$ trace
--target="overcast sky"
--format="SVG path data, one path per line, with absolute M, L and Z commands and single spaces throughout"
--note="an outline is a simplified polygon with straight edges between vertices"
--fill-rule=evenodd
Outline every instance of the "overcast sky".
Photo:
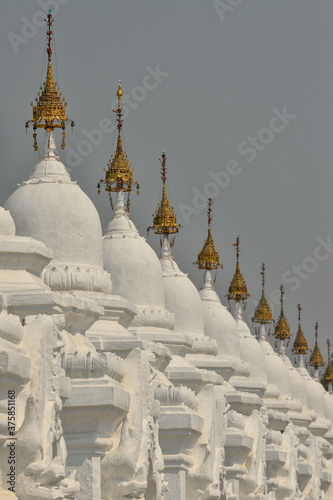
M 162 149 L 167 150 L 168 192 L 183 227 L 174 245 L 174 258 L 198 288 L 202 283 L 202 274 L 193 264 L 206 236 L 206 208 L 202 209 L 207 193 L 214 198 L 212 227 L 214 240 L 224 269 L 217 274 L 216 289 L 223 301 L 234 271 L 235 261 L 233 242 L 238 234 L 241 239 L 241 265 L 251 296 L 246 312 L 247 318 L 252 316 L 253 304 L 260 296 L 260 267 L 263 259 L 267 266 L 267 297 L 280 286 L 281 280 L 285 285 L 285 309 L 294 338 L 297 327 L 297 303 L 302 305 L 303 330 L 311 348 L 314 340 L 314 323 L 318 321 L 322 353 L 327 360 L 326 338 L 333 340 L 333 203 L 332 199 L 333 177 L 333 4 L 331 0 L 177 0 L 55 0 L 48 2 L 33 0 L 17 0 L 1 4 L 0 31 L 1 94 L 0 141 L 2 161 L 0 193 L 2 206 L 20 182 L 27 179 L 39 156 L 33 151 L 31 129 L 26 137 L 24 125 L 31 115 L 30 102 L 34 100 L 45 73 L 42 69 L 45 46 L 45 28 L 41 26 L 43 7 L 53 4 L 58 82 L 68 103 L 67 112 L 77 125 L 67 136 L 68 149 L 62 153 L 62 159 L 71 169 L 71 175 L 97 206 L 104 230 L 111 216 L 107 193 L 97 194 L 96 187 L 114 147 L 114 134 L 110 131 L 118 79 L 122 79 L 128 111 L 123 130 L 127 154 L 141 188 L 140 197 L 132 193 L 131 218 L 144 236 L 160 197 L 159 159 Z M 159 252 L 159 238 L 151 233 L 148 242 Z M 279 305 L 273 305 L 275 319 L 279 313 Z

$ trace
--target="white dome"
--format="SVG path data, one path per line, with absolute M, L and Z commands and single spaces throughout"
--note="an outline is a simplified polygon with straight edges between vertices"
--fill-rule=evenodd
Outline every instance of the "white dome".
M 53 288 L 60 289 L 89 289 L 106 292 L 110 289 L 109 278 L 106 282 L 107 274 L 103 270 L 103 257 L 101 225 L 98 213 L 92 202 L 76 183 L 72 181 L 69 174 L 64 165 L 55 155 L 55 147 L 51 133 L 50 143 L 46 142 L 45 153 L 43 159 L 35 167 L 28 181 L 23 182 L 15 192 L 10 196 L 5 205 L 10 212 L 15 222 L 16 234 L 20 236 L 28 236 L 41 241 L 54 251 L 54 258 L 44 276 L 45 281 Z
M 325 417 L 325 405 L 324 396 L 325 390 L 320 383 L 316 381 L 310 376 L 308 372 L 304 366 L 297 368 L 303 379 L 306 387 L 308 400 L 308 407 L 314 409 L 317 413 L 318 417 Z
M 310 427 L 314 432 L 318 428 L 322 436 L 331 426 L 330 422 L 326 419 L 326 415 L 327 411 L 325 403 L 325 390 L 323 386 L 319 382 L 314 380 L 303 365 L 298 368 L 299 373 L 302 375 L 305 385 L 307 391 L 308 407 L 316 412 L 317 417 L 315 421 Z
M 4 209 L 3 207 L 0 207 L 0 236 L 14 236 L 15 234 L 15 224 L 13 219 L 9 211 Z
M 123 192 L 119 192 L 114 215 L 108 226 L 106 234 L 103 238 L 104 258 L 104 268 L 111 273 L 112 285 L 112 292 L 122 296 L 136 305 L 140 312 L 141 319 L 146 325 L 172 328 L 174 323 L 173 315 L 165 310 L 165 306 L 162 271 L 159 260 L 155 252 L 139 234 L 135 226 L 126 213 Z M 138 321 L 137 317 L 134 322 Z
M 327 419 L 330 420 L 332 426 L 333 428 L 333 395 L 329 393 L 326 390 L 325 397 L 325 414 Z
M 205 283 L 199 293 L 201 297 L 204 321 L 204 330 L 206 335 L 217 340 L 219 355 L 224 358 L 229 357 L 240 358 L 240 341 L 237 328 L 237 323 L 231 314 L 225 306 L 223 306 L 216 292 L 212 287 L 211 280 L 211 275 L 210 271 L 205 271 Z
M 267 383 L 266 367 L 264 354 L 258 342 L 251 332 L 248 326 L 243 319 L 241 305 L 236 302 L 236 317 L 238 332 L 240 336 L 240 345 L 241 359 L 250 365 L 250 378 L 256 380 L 260 381 L 265 384 Z
M 303 378 L 299 372 L 292 364 L 288 356 L 284 355 L 282 358 L 285 364 L 289 371 L 290 384 L 291 392 L 292 397 L 301 401 L 303 409 L 305 411 L 308 407 L 308 401 L 306 387 Z
M 265 364 L 267 377 L 267 381 L 271 384 L 275 385 L 278 387 L 281 397 L 288 398 L 292 396 L 291 392 L 291 388 L 289 375 L 289 371 L 283 360 L 273 349 L 269 342 L 267 341 L 265 333 L 265 326 L 261 324 L 261 331 L 260 346 L 264 352 L 265 358 Z
M 201 301 L 198 291 L 194 285 L 185 274 L 181 272 L 172 257 L 168 238 L 164 237 L 161 259 L 161 263 L 163 274 L 165 301 L 167 309 L 175 314 L 175 325 L 174 332 L 177 332 L 188 335 L 193 338 L 204 336 L 204 325 Z

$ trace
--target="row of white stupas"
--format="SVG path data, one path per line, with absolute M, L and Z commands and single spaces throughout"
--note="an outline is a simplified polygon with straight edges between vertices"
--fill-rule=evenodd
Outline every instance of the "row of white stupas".
M 163 500 L 333 500 L 333 396 L 305 368 L 302 358 L 307 346 L 300 325 L 293 351 L 300 357 L 299 367 L 294 367 L 284 352 L 284 341 L 290 337 L 289 327 L 283 313 L 283 289 L 281 295 L 281 314 L 274 331 L 280 342 L 280 352 L 276 353 L 266 338 L 265 325 L 271 323 L 271 313 L 264 295 L 264 271 L 263 265 L 263 294 L 253 319 L 260 327 L 260 335 L 254 335 L 242 317 L 242 305 L 249 294 L 238 264 L 239 243 L 237 239 L 237 267 L 228 295 L 235 305 L 234 316 L 223 306 L 213 287 L 211 271 L 220 265 L 211 234 L 211 202 L 209 206 L 208 236 L 198 258 L 198 265 L 206 274 L 200 293 L 173 260 L 169 237 L 178 231 L 176 216 L 166 196 L 166 156 L 162 155 L 162 200 L 155 214 L 153 229 L 162 238 L 161 257 L 157 256 L 130 220 L 125 199 L 133 184 L 132 174 L 121 144 L 122 113 L 120 84 L 118 90 L 118 142 L 102 183 L 107 191 L 117 193 L 114 214 L 103 238 L 99 216 L 93 204 L 72 179 L 56 152 L 53 129 L 62 128 L 64 144 L 66 122 L 65 105 L 53 80 L 51 63 L 52 15 L 48 12 L 48 57 L 47 78 L 41 89 L 31 120 L 37 150 L 37 128 L 45 129 L 44 150 L 29 179 L 21 184 L 0 210 L 0 380 L 1 396 L 0 419 L 0 500 L 123 500 L 130 499 Z M 8 403 L 15 390 L 16 428 L 8 423 Z M 322 361 L 317 345 L 311 360 L 317 371 Z M 332 382 L 332 365 L 328 363 L 325 382 Z M 8 458 L 14 454 L 15 461 L 12 469 Z

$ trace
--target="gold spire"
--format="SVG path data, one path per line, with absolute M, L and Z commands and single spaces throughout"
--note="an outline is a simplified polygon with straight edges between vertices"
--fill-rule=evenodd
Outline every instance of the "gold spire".
M 162 152 L 162 157 L 160 160 L 162 166 L 161 169 L 161 178 L 163 183 L 162 192 L 162 197 L 161 201 L 157 207 L 154 215 L 153 216 L 153 226 L 148 227 L 148 233 L 150 229 L 154 230 L 155 234 L 174 234 L 179 232 L 181 225 L 177 224 L 177 216 L 173 208 L 167 198 L 166 189 L 166 157 L 164 149 Z
M 328 351 L 328 363 L 327 368 L 323 377 L 322 380 L 321 380 L 325 387 L 327 388 L 329 384 L 333 384 L 333 368 L 331 360 L 330 349 L 331 345 L 329 341 L 329 339 L 327 339 Z
M 117 95 L 118 99 L 118 108 L 112 111 L 117 114 L 117 124 L 118 134 L 116 151 L 114 151 L 107 165 L 109 169 L 105 170 L 105 179 L 101 179 L 97 186 L 99 195 L 101 184 L 105 184 L 105 190 L 108 191 L 111 203 L 111 207 L 113 208 L 111 192 L 116 192 L 123 191 L 128 193 L 132 191 L 132 185 L 136 184 L 137 194 L 139 194 L 139 183 L 134 181 L 133 180 L 133 169 L 128 161 L 127 155 L 123 150 L 121 132 L 122 128 L 123 116 L 121 104 L 121 99 L 123 95 L 121 84 L 121 81 L 119 80 Z M 127 203 L 127 211 L 129 211 L 129 197 Z
M 315 346 L 312 352 L 309 363 L 311 367 L 312 366 L 317 370 L 319 367 L 324 366 L 324 361 L 319 349 L 317 340 L 318 336 L 318 322 L 316 322 L 315 327 L 315 336 L 316 338 L 315 342 Z
M 127 155 L 123 150 L 123 146 L 121 138 L 121 131 L 123 124 L 123 109 L 121 106 L 121 100 L 123 93 L 121 86 L 121 81 L 119 80 L 117 93 L 118 101 L 118 108 L 111 110 L 117 114 L 117 124 L 118 134 L 116 151 L 114 151 L 107 165 L 108 169 L 104 169 L 105 173 L 105 179 L 101 179 L 97 185 L 97 189 L 98 195 L 101 191 L 101 184 L 105 184 L 105 192 L 108 190 L 112 209 L 113 209 L 111 194 L 113 192 L 125 191 L 129 193 L 132 191 L 132 185 L 136 184 L 136 194 L 139 194 L 140 187 L 138 182 L 133 181 L 133 169 L 128 161 Z M 128 193 L 127 204 L 127 211 L 129 211 L 130 204 L 129 199 L 129 195 Z
M 283 285 L 281 285 L 280 289 L 281 293 L 281 297 L 280 299 L 281 305 L 281 309 L 280 316 L 276 325 L 274 334 L 277 339 L 282 340 L 288 340 L 291 336 L 289 325 L 287 320 L 284 315 L 283 302 L 283 296 L 285 292 L 284 291 Z
M 217 269 L 220 267 L 223 268 L 219 261 L 219 255 L 215 248 L 211 233 L 212 209 L 211 210 L 212 204 L 212 200 L 210 197 L 208 200 L 208 235 L 200 252 L 198 255 L 198 260 L 193 264 L 197 264 L 199 269 L 204 269 L 208 270 Z
M 272 317 L 272 313 L 269 305 L 267 300 L 265 296 L 265 263 L 264 261 L 261 268 L 262 284 L 262 294 L 260 300 L 254 313 L 254 317 L 252 319 L 253 322 L 263 324 L 267 324 L 275 322 Z
M 236 255 L 237 259 L 236 264 L 236 269 L 227 294 L 228 300 L 235 300 L 236 302 L 245 301 L 250 295 L 247 290 L 247 287 L 243 276 L 240 271 L 239 265 L 240 239 L 238 235 L 235 243 L 232 244 L 236 247 Z
M 299 303 L 298 306 L 298 330 L 293 346 L 292 350 L 295 355 L 304 355 L 309 351 L 308 347 L 307 342 L 302 331 L 301 324 L 301 311 L 302 309 Z
M 48 133 L 56 128 L 63 128 L 61 149 L 65 149 L 65 132 L 66 124 L 69 120 L 65 112 L 66 103 L 64 98 L 61 98 L 62 94 L 58 86 L 53 80 L 51 59 L 52 57 L 52 53 L 51 42 L 53 33 L 52 30 L 53 18 L 49 7 L 47 18 L 45 21 L 47 24 L 47 49 L 48 59 L 46 80 L 40 88 L 40 92 L 38 92 L 35 106 L 31 103 L 33 110 L 33 116 L 25 124 L 27 130 L 30 123 L 33 125 L 34 150 L 38 151 L 36 128 L 44 128 Z M 71 119 L 71 126 L 74 127 L 74 121 Z

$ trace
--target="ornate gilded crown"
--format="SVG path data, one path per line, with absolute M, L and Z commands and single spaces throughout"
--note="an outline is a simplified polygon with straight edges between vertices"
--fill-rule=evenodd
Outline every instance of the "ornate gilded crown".
M 121 83 L 119 79 L 117 94 L 118 100 L 118 107 L 112 111 L 117 114 L 117 127 L 118 131 L 117 146 L 107 165 L 108 169 L 104 169 L 105 173 L 105 178 L 100 180 L 100 181 L 97 185 L 98 195 L 100 192 L 101 184 L 105 184 L 105 192 L 108 190 L 112 209 L 113 207 L 111 192 L 117 192 L 121 191 L 131 193 L 133 185 L 136 185 L 137 194 L 139 194 L 139 183 L 133 180 L 133 169 L 128 161 L 127 154 L 123 151 L 121 131 L 122 129 L 123 116 L 121 104 L 121 99 L 123 95 Z M 129 211 L 129 196 L 127 202 L 127 211 Z
M 267 300 L 265 296 L 265 271 L 266 267 L 264 261 L 261 268 L 262 284 L 262 294 L 259 302 L 255 310 L 252 320 L 255 323 L 263 324 L 267 324 L 274 323 L 271 310 Z
M 283 285 L 280 286 L 281 296 L 280 300 L 281 304 L 281 309 L 280 316 L 276 325 L 274 334 L 277 339 L 280 340 L 284 341 L 285 340 L 289 340 L 291 336 L 289 324 L 284 314 L 283 303 L 284 290 Z
M 214 243 L 211 232 L 212 211 L 211 206 L 212 208 L 212 200 L 210 197 L 208 200 L 208 234 L 201 251 L 200 251 L 198 255 L 198 260 L 193 264 L 197 264 L 199 269 L 204 269 L 208 270 L 217 269 L 220 267 L 223 268 L 219 261 L 219 255 L 215 248 Z
M 304 355 L 309 351 L 306 339 L 305 339 L 301 326 L 301 311 L 302 309 L 299 303 L 298 305 L 298 330 L 293 346 L 292 350 L 295 355 Z
M 165 152 L 163 149 L 161 160 L 160 158 L 161 166 L 162 192 L 162 197 L 160 202 L 157 207 L 154 215 L 153 216 L 153 225 L 147 228 L 148 233 L 150 229 L 154 230 L 155 234 L 176 234 L 182 226 L 179 224 L 177 224 L 177 216 L 173 208 L 168 200 L 166 190 L 166 158 Z
M 315 345 L 311 355 L 310 358 L 309 364 L 315 368 L 317 371 L 317 369 L 325 364 L 322 356 L 318 346 L 318 340 L 317 342 L 318 336 L 318 322 L 316 322 L 315 327 L 315 336 L 316 340 L 315 341 Z
M 59 88 L 53 80 L 51 58 L 52 60 L 52 49 L 51 44 L 53 32 L 52 33 L 53 18 L 51 12 L 49 8 L 47 18 L 45 21 L 47 24 L 47 50 L 48 59 L 46 80 L 40 88 L 36 98 L 36 105 L 31 104 L 33 111 L 33 116 L 25 124 L 27 130 L 31 123 L 34 131 L 33 135 L 35 152 L 38 149 L 36 128 L 44 128 L 48 133 L 56 128 L 60 128 L 63 130 L 61 148 L 65 149 L 65 131 L 66 125 L 69 121 L 72 128 L 74 125 L 74 120 L 69 120 L 66 115 L 65 108 L 67 104 L 62 96 Z
M 248 292 L 246 284 L 242 274 L 240 271 L 239 263 L 240 245 L 240 239 L 238 235 L 235 243 L 232 244 L 236 247 L 236 269 L 233 277 L 227 294 L 228 300 L 233 300 L 237 302 L 243 301 L 244 303 L 250 295 Z
M 328 361 L 327 368 L 324 375 L 321 380 L 325 387 L 328 388 L 329 384 L 333 384 L 333 368 L 331 359 L 330 350 L 331 345 L 329 339 L 327 339 L 328 353 Z

